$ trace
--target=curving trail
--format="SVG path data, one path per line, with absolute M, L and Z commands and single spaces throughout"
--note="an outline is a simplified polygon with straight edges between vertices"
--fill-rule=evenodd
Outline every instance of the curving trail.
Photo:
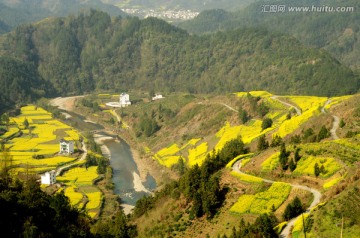
M 330 130 L 331 138 L 334 140 L 340 139 L 339 138 L 336 132 L 338 130 L 340 122 L 340 118 L 338 116 L 332 115 L 332 116 L 334 120 L 332 126 L 332 128 Z M 323 113 L 327 113 L 325 109 L 326 106 L 331 103 L 331 99 L 328 99 L 325 103 L 323 107 L 321 108 L 321 112 Z
M 301 109 L 291 104 L 286 102 L 279 99 L 279 96 L 275 95 L 271 96 L 271 99 L 275 100 L 289 107 L 293 107 L 296 111 L 296 112 L 299 117 L 302 113 Z
M 321 196 L 322 196 L 320 192 L 318 190 L 309 187 L 296 184 L 289 184 L 294 188 L 298 188 L 312 193 L 314 198 L 313 201 L 307 209 L 305 213 L 305 214 L 310 212 L 312 208 L 313 208 L 320 203 Z M 299 216 L 295 218 L 294 218 L 289 221 L 288 222 L 286 226 L 281 233 L 280 236 L 281 237 L 285 238 L 290 236 L 292 228 L 296 220 Z M 232 167 L 233 171 L 234 171 L 241 174 L 246 174 L 242 172 L 241 171 L 241 164 L 242 160 L 238 160 L 238 161 L 234 163 Z M 262 180 L 267 183 L 272 183 L 276 182 L 276 181 L 265 179 Z

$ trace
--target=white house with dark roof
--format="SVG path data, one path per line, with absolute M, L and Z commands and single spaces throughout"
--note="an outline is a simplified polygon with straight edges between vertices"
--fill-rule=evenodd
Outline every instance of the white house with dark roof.
M 51 170 L 53 171 L 49 171 L 42 175 L 41 176 L 41 184 L 50 185 L 55 184 L 56 182 L 56 174 L 55 170 Z
M 68 141 L 64 139 L 63 138 L 60 142 L 60 154 L 70 154 L 74 153 L 74 141 Z
M 129 98 L 129 94 L 123 93 L 121 93 L 120 96 L 119 101 L 120 107 L 125 107 L 131 105 L 131 102 Z

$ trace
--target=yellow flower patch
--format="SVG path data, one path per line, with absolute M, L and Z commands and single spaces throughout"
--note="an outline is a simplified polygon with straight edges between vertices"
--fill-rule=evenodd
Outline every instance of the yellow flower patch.
M 102 194 L 99 190 L 98 192 L 87 193 L 85 194 L 87 197 L 89 201 L 88 202 L 86 205 L 86 207 L 88 210 L 98 208 L 100 207 L 102 199 Z
M 320 177 L 326 178 L 329 177 L 341 169 L 341 165 L 333 158 L 325 157 L 318 157 L 310 156 L 306 158 L 304 156 L 299 162 L 298 160 L 297 166 L 293 173 L 295 175 L 308 175 L 315 176 L 314 173 L 314 169 L 315 163 L 318 163 L 319 168 L 323 165 L 325 169 L 326 172 L 320 174 Z
M 75 192 L 75 188 L 72 186 L 65 188 L 65 196 L 67 196 L 70 200 L 70 202 L 73 206 L 77 204 L 82 200 L 83 196 L 83 194 L 76 191 Z
M 279 158 L 280 152 L 276 152 L 264 161 L 261 165 L 262 170 L 268 172 L 274 170 L 278 166 L 279 162 Z
M 281 182 L 275 182 L 267 191 L 258 193 L 254 195 L 242 195 L 239 199 L 233 206 L 230 211 L 241 214 L 244 213 L 260 214 L 272 212 L 271 211 L 273 207 L 276 209 L 286 200 L 291 190 L 291 185 Z
M 205 142 L 204 142 L 192 149 L 189 149 L 188 152 L 188 164 L 190 167 L 195 165 L 196 164 L 200 165 L 199 166 L 203 163 L 206 158 L 208 148 L 208 144 Z

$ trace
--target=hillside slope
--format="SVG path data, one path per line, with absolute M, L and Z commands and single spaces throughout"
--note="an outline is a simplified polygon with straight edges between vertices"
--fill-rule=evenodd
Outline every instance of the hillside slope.
M 360 69 L 360 63 L 358 57 L 360 47 L 358 26 L 360 23 L 359 2 L 355 0 L 337 1 L 312 1 L 304 0 L 300 1 L 286 0 L 282 0 L 270 3 L 274 5 L 283 5 L 286 7 L 285 12 L 276 12 L 278 13 L 265 12 L 264 7 L 269 6 L 269 2 L 261 1 L 252 4 L 245 9 L 237 12 L 227 12 L 223 10 L 212 10 L 203 12 L 194 19 L 179 24 L 180 27 L 194 33 L 203 33 L 240 28 L 246 26 L 261 26 L 266 28 L 270 31 L 281 32 L 289 34 L 295 37 L 305 44 L 311 46 L 325 49 L 342 62 L 354 69 Z M 350 7 L 354 9 L 348 12 L 316 12 L 290 11 L 289 7 L 296 7 L 311 6 L 325 6 L 334 7 L 338 6 L 345 7 Z
M 282 224 L 275 229 L 280 233 L 289 219 L 284 217 L 286 208 L 296 197 L 300 198 L 303 207 L 309 207 L 313 200 L 313 195 L 306 190 L 315 189 L 322 193 L 320 204 L 304 215 L 307 236 L 316 235 L 323 237 L 338 237 L 341 232 L 348 237 L 355 237 L 359 233 L 358 212 L 359 167 L 358 162 L 360 125 L 359 120 L 359 95 L 330 98 L 330 105 L 328 98 L 296 96 L 285 96 L 277 98 L 284 103 L 273 99 L 272 95 L 266 92 L 249 92 L 251 94 L 241 93 L 219 97 L 210 97 L 204 98 L 198 95 L 181 102 L 180 108 L 171 114 L 178 119 L 176 123 L 165 116 L 171 104 L 178 100 L 173 97 L 156 102 L 138 103 L 136 107 L 128 107 L 123 110 L 123 120 L 135 130 L 142 112 L 152 110 L 153 119 L 159 123 L 160 129 L 145 140 L 140 134 L 141 144 L 149 146 L 144 149 L 143 157 L 150 157 L 159 163 L 172 160 L 176 157 L 184 162 L 172 166 L 162 165 L 184 174 L 179 181 L 171 183 L 151 198 L 145 198 L 138 203 L 131 221 L 138 226 L 139 237 L 156 237 L 165 236 L 188 237 L 220 237 L 224 235 L 234 237 L 252 237 L 256 235 L 268 237 L 278 237 L 273 232 L 271 236 L 266 236 L 276 224 Z M 197 201 L 205 188 L 214 189 L 202 180 L 208 176 L 215 185 L 215 178 L 219 179 L 218 198 L 221 202 L 216 204 L 217 208 L 213 216 L 201 212 L 209 204 Z M 238 140 L 240 137 L 252 153 L 230 156 L 231 162 L 217 170 L 218 163 L 223 163 L 222 159 L 232 153 L 223 149 L 229 146 L 217 147 L 223 141 Z M 287 128 L 289 134 L 282 138 L 287 161 L 285 168 L 281 163 L 282 146 L 275 144 L 276 139 L 275 134 L 279 135 L 282 127 Z M 321 134 L 324 127 L 328 132 L 333 125 L 333 116 L 339 116 L 343 122 L 336 132 L 341 139 L 333 140 L 330 133 Z M 270 109 L 262 119 L 252 110 L 249 104 L 256 97 L 258 108 L 264 102 Z M 252 119 L 243 124 L 238 121 L 237 113 L 228 107 L 240 106 L 250 114 Z M 295 226 L 290 228 L 293 237 L 302 237 L 302 216 L 295 220 Z M 273 117 L 274 124 L 270 129 L 258 130 L 256 121 Z M 259 221 L 262 213 L 273 213 L 272 226 L 262 229 L 267 219 Z M 243 160 L 241 171 L 248 175 L 242 175 L 231 169 L 233 163 L 239 159 Z M 259 149 L 261 134 L 265 135 L 268 147 Z M 314 170 L 316 162 L 324 168 L 317 176 Z M 201 128 L 208 120 L 213 122 L 206 125 L 210 129 L 202 134 Z M 274 186 L 263 182 L 261 178 L 278 182 Z M 301 116 L 288 106 L 293 105 L 301 109 Z M 184 137 L 176 133 L 169 133 L 171 125 Z M 191 118 L 188 123 L 183 123 L 182 118 Z M 189 198 L 188 192 L 196 194 L 195 198 Z M 189 162 L 193 160 L 198 161 L 199 167 Z M 207 152 L 201 152 L 205 143 Z M 343 218 L 344 224 L 342 231 L 340 224 Z M 256 224 L 250 228 L 247 222 Z M 179 171 L 181 164 L 186 167 Z M 222 126 L 226 121 L 231 124 Z M 163 113 L 155 108 L 162 108 Z M 209 190 L 209 197 L 214 198 Z M 200 211 L 200 215 L 196 215 L 196 211 Z M 290 164 L 295 162 L 295 168 Z
M 89 14 L 76 17 L 49 19 L 32 26 L 23 26 L 3 38 L 2 54 L 18 58 L 36 65 L 40 75 L 53 84 L 58 93 L 71 95 L 98 90 L 109 90 L 114 91 L 134 89 L 189 92 L 194 93 L 219 93 L 236 91 L 264 89 L 278 94 L 335 95 L 356 93 L 359 88 L 359 78 L 349 69 L 340 64 L 325 52 L 305 47 L 293 38 L 259 29 L 243 29 L 204 36 L 192 36 L 180 29 L 172 26 L 163 21 L 152 18 L 141 20 L 136 18 L 112 19 L 107 14 L 93 10 Z

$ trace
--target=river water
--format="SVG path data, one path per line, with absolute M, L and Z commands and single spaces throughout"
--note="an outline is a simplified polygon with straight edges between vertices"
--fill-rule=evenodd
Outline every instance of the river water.
M 146 180 L 143 184 L 140 179 L 139 172 L 133 158 L 130 147 L 126 142 L 122 140 L 118 141 L 110 140 L 112 141 L 107 141 L 103 144 L 107 146 L 111 154 L 110 164 L 113 170 L 113 182 L 115 186 L 114 193 L 120 195 L 123 204 L 127 204 L 133 206 L 135 205 L 137 200 L 138 200 L 145 195 L 149 195 L 156 187 L 156 183 L 153 177 L 148 175 Z
M 155 179 L 151 176 L 147 176 L 146 182 L 141 182 L 138 169 L 133 157 L 130 146 L 124 140 L 117 140 L 108 140 L 104 142 L 105 150 L 109 153 L 104 156 L 108 156 L 110 160 L 110 164 L 113 170 L 113 176 L 112 180 L 114 184 L 114 193 L 120 196 L 122 205 L 127 205 L 131 207 L 135 205 L 137 200 L 138 200 L 145 195 L 149 195 L 156 187 Z M 65 120 L 70 124 L 82 131 L 90 131 L 103 129 L 102 125 L 86 121 L 86 118 L 74 112 L 66 112 L 72 117 Z M 102 135 L 107 137 L 110 135 Z

